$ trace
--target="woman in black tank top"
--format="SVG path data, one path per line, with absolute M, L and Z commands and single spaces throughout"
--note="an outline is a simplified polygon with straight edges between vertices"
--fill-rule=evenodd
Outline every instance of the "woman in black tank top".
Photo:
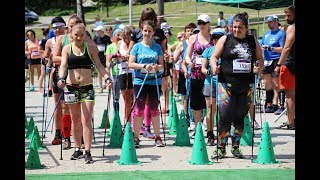
M 220 38 L 211 57 L 210 62 L 213 74 L 219 73 L 218 76 L 218 84 L 217 88 L 218 94 L 217 100 L 218 104 L 218 112 L 219 116 L 218 121 L 218 148 L 215 155 L 219 158 L 224 157 L 226 153 L 225 148 L 228 136 L 230 136 L 231 123 L 235 128 L 232 138 L 232 154 L 237 158 L 244 158 L 239 148 L 241 136 L 244 128 L 244 118 L 248 113 L 250 105 L 253 100 L 253 94 L 255 78 L 254 73 L 258 73 L 263 67 L 263 59 L 261 49 L 259 44 L 254 36 L 248 35 L 246 33 L 248 29 L 248 21 L 246 16 L 243 12 L 235 16 L 233 20 L 233 33 L 224 36 Z M 221 64 L 217 67 L 218 58 L 221 58 Z M 256 67 L 255 62 L 258 61 L 259 67 Z

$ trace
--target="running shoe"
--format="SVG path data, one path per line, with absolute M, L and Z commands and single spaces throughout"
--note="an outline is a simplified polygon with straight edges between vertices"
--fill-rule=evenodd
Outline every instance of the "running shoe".
M 277 109 L 274 113 L 275 115 L 279 115 L 286 109 L 284 107 L 281 107 Z
M 52 97 L 53 93 L 52 90 L 49 90 L 48 93 L 49 97 Z
M 70 160 L 77 160 L 81 158 L 83 158 L 83 152 L 80 150 L 76 151 L 75 151 L 71 157 Z
M 91 155 L 90 151 L 86 151 L 84 156 L 85 162 L 85 164 L 92 164 L 94 162 Z
M 63 143 L 63 149 L 66 150 L 70 149 L 71 147 L 71 143 L 70 138 L 66 138 L 64 142 Z
M 59 138 L 55 137 L 52 141 L 52 145 L 58 145 L 62 143 L 62 142 L 61 138 Z
M 102 92 L 103 94 L 103 88 L 99 88 L 97 91 L 97 93 L 101 94 Z
M 265 110 L 265 113 L 274 113 L 274 109 L 273 106 L 267 106 Z
M 215 137 L 213 136 L 208 136 L 208 140 L 206 144 L 208 146 L 213 146 L 217 144 L 214 143 Z
M 155 135 L 149 131 L 147 130 L 145 130 L 143 134 L 143 138 L 144 137 L 151 139 L 155 139 Z
M 29 88 L 30 91 L 34 91 L 34 86 L 30 86 L 30 90 Z
M 288 124 L 287 127 L 288 130 L 295 130 L 295 125 Z
M 161 139 L 161 137 L 156 137 L 155 142 L 155 146 L 158 147 L 164 147 L 165 146 Z
M 218 157 L 218 159 L 221 159 L 225 157 L 226 153 L 226 152 L 225 148 L 217 148 L 214 152 L 214 153 L 211 157 L 211 159 L 214 159 Z
M 245 158 L 244 157 L 240 149 L 238 148 L 240 147 L 234 147 L 231 149 L 231 153 L 235 156 L 234 157 L 241 159 Z
M 140 146 L 140 142 L 139 138 L 134 138 L 134 144 L 136 148 L 139 148 Z
M 284 123 L 277 127 L 275 128 L 279 129 L 283 129 L 284 127 L 288 127 L 289 124 L 286 122 L 284 122 Z
M 190 131 L 194 131 L 196 126 L 195 127 L 195 123 L 194 122 L 190 122 L 190 125 L 188 129 Z

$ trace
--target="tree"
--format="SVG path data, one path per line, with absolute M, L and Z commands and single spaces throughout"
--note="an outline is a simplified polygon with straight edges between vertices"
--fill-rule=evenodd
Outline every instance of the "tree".
M 85 21 L 84 12 L 83 11 L 82 0 L 77 0 L 77 15 L 83 20 L 84 24 L 86 24 Z

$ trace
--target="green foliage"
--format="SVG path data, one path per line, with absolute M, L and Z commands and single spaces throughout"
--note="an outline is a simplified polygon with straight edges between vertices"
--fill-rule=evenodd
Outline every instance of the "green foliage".
M 76 9 L 73 7 L 71 8 L 62 8 L 64 9 L 56 8 L 52 8 L 47 10 L 42 13 L 43 16 L 66 16 L 71 14 L 75 14 L 76 13 Z

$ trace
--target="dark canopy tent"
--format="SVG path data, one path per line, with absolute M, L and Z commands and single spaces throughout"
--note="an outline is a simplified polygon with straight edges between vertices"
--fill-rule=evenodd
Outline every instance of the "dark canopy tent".
M 195 0 L 198 2 L 205 2 L 217 4 L 224 5 L 232 7 L 245 8 L 253 9 L 258 11 L 258 30 L 257 28 L 258 33 L 256 34 L 259 34 L 259 12 L 260 10 L 278 8 L 283 7 L 287 7 L 294 4 L 294 0 Z

